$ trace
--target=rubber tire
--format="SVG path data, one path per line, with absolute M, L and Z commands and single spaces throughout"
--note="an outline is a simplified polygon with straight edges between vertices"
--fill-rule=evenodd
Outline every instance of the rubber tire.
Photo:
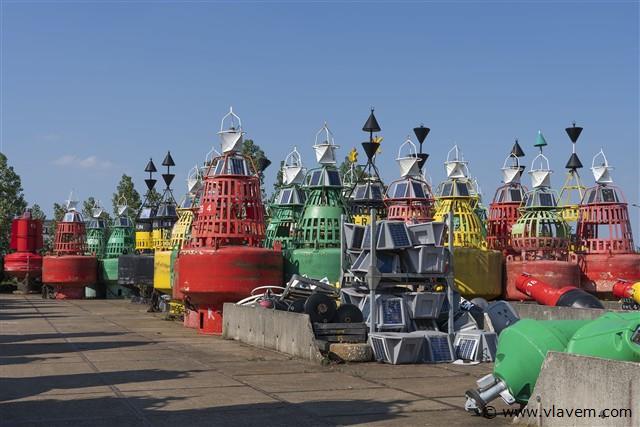
M 288 311 L 298 313 L 303 313 L 305 309 L 304 307 L 305 305 L 306 300 L 304 299 L 298 299 L 294 301 L 289 305 Z
M 335 315 L 337 310 L 337 305 L 335 300 L 326 295 L 319 293 L 313 293 L 306 301 L 304 307 L 304 312 L 310 316 L 311 323 L 327 323 L 331 322 Z
M 356 306 L 352 304 L 342 304 L 337 310 L 335 318 L 335 323 L 362 323 L 364 320 L 362 311 Z

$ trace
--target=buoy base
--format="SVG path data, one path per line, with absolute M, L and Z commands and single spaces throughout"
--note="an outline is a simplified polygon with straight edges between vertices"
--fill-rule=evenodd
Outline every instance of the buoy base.
M 197 330 L 199 334 L 212 335 L 221 335 L 222 333 L 223 322 L 222 307 L 206 306 L 201 305 L 198 309 L 197 316 Z
M 54 286 L 55 294 L 55 300 L 78 299 L 82 299 L 85 294 L 85 287 L 76 287 Z
M 106 299 L 123 299 L 130 298 L 132 293 L 131 289 L 117 284 L 108 284 L 106 287 Z
M 589 292 L 610 297 L 613 286 L 619 278 L 632 282 L 640 281 L 640 254 L 617 254 L 613 255 L 603 254 L 587 254 L 578 256 L 578 262 L 582 271 L 582 288 Z
M 194 329 L 198 329 L 199 325 L 199 316 L 198 311 L 196 311 L 185 308 L 183 318 L 183 325 L 188 328 Z
M 516 279 L 523 273 L 527 273 L 534 277 L 538 278 L 554 288 L 561 288 L 567 286 L 572 286 L 580 288 L 580 269 L 577 264 L 567 261 L 540 260 L 532 261 L 525 261 L 509 258 L 506 261 L 506 280 L 504 298 L 510 300 L 523 301 L 533 299 L 521 292 L 516 287 Z

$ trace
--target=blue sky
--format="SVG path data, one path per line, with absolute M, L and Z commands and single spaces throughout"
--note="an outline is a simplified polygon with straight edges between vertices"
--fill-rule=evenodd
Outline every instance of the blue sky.
M 549 144 L 547 152 L 555 173 L 551 183 L 559 189 L 571 147 L 564 130 L 573 119 L 585 128 L 577 147 L 585 167 L 602 145 L 615 168 L 614 177 L 631 202 L 639 203 L 638 2 L 464 2 L 384 3 L 172 2 L 3 2 L 2 8 L 2 146 L 10 161 L 21 174 L 27 199 L 50 210 L 53 202 L 64 200 L 72 187 L 82 199 L 92 195 L 108 203 L 121 173 L 133 175 L 140 189 L 144 187 L 142 170 L 150 155 L 159 163 L 169 148 L 177 164 L 176 195 L 183 192 L 186 172 L 218 142 L 215 133 L 230 104 L 241 117 L 248 137 L 254 139 L 275 163 L 267 172 L 269 190 L 280 159 L 296 144 L 308 166 L 313 166 L 312 146 L 315 132 L 327 120 L 344 155 L 367 137 L 360 129 L 373 105 L 385 140 L 377 165 L 388 182 L 399 175 L 394 161 L 398 148 L 413 127 L 421 122 L 432 129 L 425 147 L 430 156 L 427 166 L 435 184 L 444 177 L 443 160 L 454 142 L 463 149 L 472 173 L 479 179 L 487 205 L 500 181 L 500 166 L 517 136 L 531 163 L 536 133 L 541 128 Z M 594 183 L 589 169 L 582 169 L 585 184 Z M 635 229 L 639 231 L 638 208 L 632 208 Z

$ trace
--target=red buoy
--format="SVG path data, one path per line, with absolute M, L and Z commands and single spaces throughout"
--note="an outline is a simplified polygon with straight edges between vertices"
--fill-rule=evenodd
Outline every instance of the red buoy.
M 612 292 L 615 298 L 628 298 L 634 301 L 635 303 L 640 304 L 640 281 L 635 283 L 626 280 L 620 279 L 612 286 Z
M 283 280 L 283 260 L 281 251 L 261 247 L 265 235 L 264 206 L 261 199 L 260 180 L 252 160 L 239 152 L 244 137 L 239 117 L 231 111 L 223 118 L 220 133 L 223 153 L 211 161 L 204 176 L 204 187 L 197 216 L 192 225 L 191 239 L 183 246 L 176 261 L 176 282 L 185 299 L 185 306 L 196 306 L 198 313 L 198 332 L 208 334 L 220 334 L 222 330 L 222 310 L 224 302 L 235 302 L 249 295 L 254 288 L 263 285 L 281 285 Z M 230 126 L 225 129 L 225 121 L 230 121 Z
M 521 165 L 519 160 L 518 155 L 524 156 L 516 140 L 513 150 L 505 161 L 502 168 L 503 178 L 503 185 L 497 189 L 492 202 L 489 207 L 487 223 L 487 244 L 490 249 L 502 251 L 504 255 L 518 255 L 511 244 L 511 231 L 512 227 L 517 221 L 520 216 L 520 206 L 525 194 L 526 190 L 521 184 L 520 179 L 525 167 Z
M 583 287 L 589 291 L 601 294 L 610 294 L 618 278 L 622 277 L 627 280 L 635 282 L 640 281 L 640 253 L 635 252 L 634 244 L 627 203 L 621 190 L 614 185 L 610 172 L 611 168 L 602 150 L 593 159 L 591 168 L 597 185 L 586 191 L 579 209 L 579 217 L 577 227 L 577 239 L 576 252 L 582 272 Z
M 434 209 L 434 201 L 430 185 L 425 180 L 421 169 L 428 157 L 427 153 L 419 153 L 411 140 L 407 139 L 400 147 L 396 161 L 400 168 L 401 179 L 395 181 L 390 184 L 387 190 L 384 201 L 387 208 L 387 219 L 404 221 L 408 223 L 420 223 L 433 221 Z
M 97 280 L 97 258 L 92 255 L 84 255 L 87 251 L 86 244 L 86 234 L 85 225 L 81 215 L 76 209 L 77 202 L 70 198 L 67 202 L 67 211 L 62 220 L 57 225 L 53 250 L 53 254 L 43 257 L 42 280 L 44 284 L 54 288 L 56 299 L 80 299 L 84 294 L 84 287 L 95 284 Z
M 509 254 L 506 259 L 506 281 L 504 294 L 506 299 L 515 300 L 531 299 L 531 295 L 521 292 L 517 287 L 517 279 L 525 272 L 545 280 L 548 286 L 555 288 L 561 288 L 569 284 L 580 287 L 580 271 L 575 259 L 569 256 L 570 230 L 558 207 L 557 194 L 551 187 L 551 172 L 548 159 L 542 154 L 542 147 L 547 144 L 540 132 L 535 146 L 540 148 L 540 153 L 534 158 L 530 172 L 533 190 L 525 195 L 517 221 L 511 227 L 511 246 L 516 255 Z
M 42 232 L 42 221 L 38 219 L 33 219 L 31 215 L 31 210 L 26 210 L 21 217 L 13 218 L 11 229 L 11 235 L 10 248 L 13 252 L 5 256 L 4 261 L 4 269 L 7 276 L 16 278 L 19 284 L 18 285 L 19 290 L 25 292 L 35 292 L 39 290 L 40 283 L 42 275 L 42 257 L 39 253 L 42 249 L 43 245 Z
M 516 286 L 519 291 L 531 297 L 540 304 L 551 306 L 560 306 L 578 308 L 604 308 L 601 302 L 594 296 L 579 288 L 572 286 L 555 287 L 526 273 L 522 273 L 516 280 Z

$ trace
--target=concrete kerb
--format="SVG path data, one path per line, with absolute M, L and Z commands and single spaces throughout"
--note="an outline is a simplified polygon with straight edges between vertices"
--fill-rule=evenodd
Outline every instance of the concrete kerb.
M 319 363 L 324 359 L 316 344 L 313 329 L 308 315 L 277 310 L 240 306 L 232 303 L 226 303 L 223 308 L 224 312 L 223 329 L 223 338 L 236 340 L 251 345 L 271 349 L 303 359 Z
M 517 421 L 522 424 L 543 426 L 640 426 L 640 363 L 611 360 L 556 352 L 549 352 L 546 357 L 531 397 L 527 406 Z M 572 411 L 570 416 L 566 410 Z M 537 417 L 531 415 L 537 413 Z

